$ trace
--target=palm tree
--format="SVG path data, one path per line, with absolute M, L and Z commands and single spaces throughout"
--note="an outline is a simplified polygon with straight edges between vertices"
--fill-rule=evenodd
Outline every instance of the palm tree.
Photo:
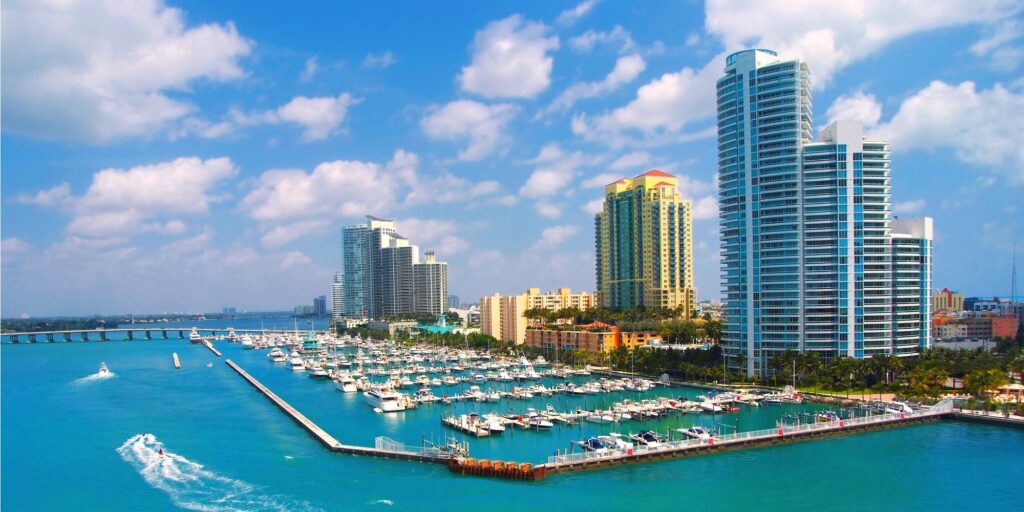
M 991 369 L 987 370 L 976 370 L 966 375 L 964 381 L 964 388 L 976 396 L 983 399 L 985 394 L 991 391 L 996 390 L 1009 383 L 1009 380 L 1003 371 L 996 369 Z

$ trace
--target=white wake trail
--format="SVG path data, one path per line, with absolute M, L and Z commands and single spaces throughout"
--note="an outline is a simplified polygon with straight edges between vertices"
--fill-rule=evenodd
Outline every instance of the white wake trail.
M 75 380 L 74 383 L 79 384 L 109 379 L 114 377 L 116 374 L 113 372 L 98 372 Z
M 310 511 L 319 510 L 306 502 L 290 500 L 284 497 L 261 495 L 256 487 L 243 481 L 229 478 L 206 469 L 200 464 L 167 450 L 155 436 L 149 433 L 132 436 L 116 450 L 120 456 L 134 467 L 148 484 L 168 494 L 174 504 L 182 509 L 213 512 L 246 511 L 283 511 L 301 510 Z

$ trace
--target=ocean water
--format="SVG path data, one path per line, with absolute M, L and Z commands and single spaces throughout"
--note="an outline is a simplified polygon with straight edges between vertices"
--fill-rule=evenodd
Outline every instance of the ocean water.
M 648 510 L 894 510 L 1017 509 L 1024 498 L 1023 430 L 949 421 L 829 439 L 556 476 L 530 483 L 452 475 L 444 466 L 358 457 L 329 453 L 205 348 L 177 340 L 147 341 L 3 345 L 0 390 L 2 433 L 0 505 L 4 510 L 484 510 L 493 511 L 556 508 L 561 511 L 641 509 Z M 409 444 L 453 434 L 439 424 L 442 414 L 518 410 L 551 404 L 560 410 L 635 397 L 627 394 L 540 398 L 529 404 L 517 402 L 423 406 L 412 412 L 384 415 L 373 413 L 360 395 L 339 393 L 330 382 L 316 381 L 267 361 L 264 352 L 220 342 L 217 348 L 344 443 L 371 445 L 380 434 Z M 472 456 L 537 463 L 574 441 L 599 432 L 675 428 L 693 423 L 748 430 L 770 427 L 781 413 L 822 409 L 818 406 L 766 406 L 720 417 L 686 415 L 656 422 L 556 427 L 548 432 L 509 431 L 503 437 L 470 440 Z M 658 390 L 658 394 L 695 395 L 699 389 Z M 102 360 L 114 374 L 102 379 L 95 374 Z M 173 369 L 171 353 L 178 352 L 183 368 Z

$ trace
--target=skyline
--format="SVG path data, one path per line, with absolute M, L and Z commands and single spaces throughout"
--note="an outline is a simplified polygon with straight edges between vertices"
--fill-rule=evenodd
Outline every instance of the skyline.
M 232 13 L 229 5 L 154 1 L 129 10 L 113 3 L 68 4 L 78 19 L 120 22 L 114 30 L 40 30 L 49 27 L 72 28 L 55 5 L 16 1 L 3 4 L 3 302 L 2 317 L 171 311 L 280 310 L 330 292 L 331 276 L 340 269 L 338 229 L 369 215 L 396 219 L 402 233 L 450 264 L 450 292 L 471 303 L 483 295 L 516 293 L 529 287 L 594 291 L 593 215 L 607 183 L 658 168 L 678 177 L 682 195 L 694 203 L 694 276 L 699 300 L 721 298 L 713 88 L 731 51 L 762 46 L 807 60 L 812 70 L 815 132 L 835 118 L 863 121 L 867 132 L 892 144 L 892 200 L 896 215 L 935 217 L 934 286 L 982 296 L 1009 294 L 1012 243 L 1024 234 L 1019 196 L 1024 186 L 1024 88 L 1021 7 L 1013 2 L 927 4 L 927 18 L 910 16 L 920 3 L 900 1 L 882 8 L 846 4 L 824 14 L 784 4 L 727 2 L 627 5 L 590 1 L 547 5 L 403 4 L 397 9 L 325 4 L 318 19 L 263 4 Z M 773 9 L 778 24 L 756 27 L 760 9 Z M 424 26 L 430 16 L 454 20 L 445 27 Z M 393 26 L 382 34 L 366 27 Z

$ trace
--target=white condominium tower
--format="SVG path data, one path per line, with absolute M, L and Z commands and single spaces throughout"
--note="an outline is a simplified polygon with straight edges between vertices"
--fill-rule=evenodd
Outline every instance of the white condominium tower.
M 722 341 L 727 364 L 750 375 L 765 375 L 770 359 L 786 350 L 818 352 L 824 359 L 843 356 L 861 358 L 880 354 L 913 355 L 930 345 L 931 218 L 894 221 L 890 213 L 889 148 L 886 142 L 866 140 L 859 122 L 838 121 L 823 129 L 813 142 L 809 68 L 802 60 L 782 60 L 772 50 L 756 49 L 734 53 L 727 58 L 724 76 L 717 81 L 718 135 L 722 275 L 726 318 Z

